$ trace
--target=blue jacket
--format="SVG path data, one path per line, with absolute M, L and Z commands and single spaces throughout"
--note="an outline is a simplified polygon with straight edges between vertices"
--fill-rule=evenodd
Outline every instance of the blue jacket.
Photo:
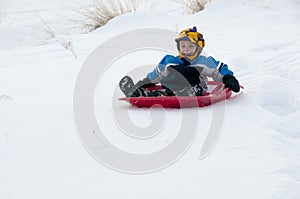
M 211 56 L 206 57 L 206 56 L 199 54 L 196 58 L 189 62 L 191 63 L 186 67 L 195 67 L 200 73 L 191 76 L 199 75 L 199 80 L 203 86 L 201 87 L 206 87 L 206 82 L 208 81 L 208 77 L 211 77 L 215 81 L 222 82 L 222 77 L 226 75 L 233 75 L 233 71 L 229 70 L 227 65 L 219 61 L 217 61 Z M 172 74 L 171 66 L 178 65 L 185 65 L 184 60 L 177 56 L 166 55 L 160 62 L 152 72 L 148 73 L 147 78 L 153 83 L 161 83 L 171 89 L 176 90 L 181 89 L 182 84 L 178 83 L 178 82 L 174 84 L 174 74 Z M 168 69 L 169 65 L 171 67 Z M 195 78 L 194 76 L 190 78 Z
M 217 61 L 211 56 L 207 57 L 200 54 L 200 55 L 190 62 L 191 63 L 191 67 L 195 66 L 199 66 L 203 67 L 207 69 L 211 69 L 213 70 L 207 70 L 212 72 L 211 73 L 216 72 L 222 77 L 226 75 L 233 75 L 233 71 L 229 70 L 227 65 L 219 61 Z M 183 64 L 183 60 L 177 56 L 167 55 L 160 61 L 160 62 L 152 72 L 148 73 L 147 78 L 153 82 L 154 83 L 159 83 L 162 79 L 167 78 L 167 70 L 168 66 L 173 65 L 178 65 Z M 204 74 L 209 77 L 213 77 L 213 74 L 208 73 Z

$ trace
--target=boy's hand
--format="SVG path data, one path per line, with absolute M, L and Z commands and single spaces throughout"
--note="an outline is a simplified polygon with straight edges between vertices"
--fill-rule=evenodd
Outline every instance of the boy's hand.
M 240 90 L 240 86 L 238 81 L 234 76 L 230 75 L 225 75 L 222 79 L 224 84 L 225 84 L 226 89 L 228 86 L 232 91 L 236 92 L 239 92 Z

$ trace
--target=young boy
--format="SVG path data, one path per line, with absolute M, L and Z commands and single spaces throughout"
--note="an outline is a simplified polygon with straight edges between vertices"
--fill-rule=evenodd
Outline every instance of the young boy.
M 201 54 L 202 51 L 205 45 L 205 41 L 202 34 L 198 32 L 196 27 L 195 27 L 182 30 L 175 40 L 176 41 L 179 54 L 178 56 L 166 55 L 152 72 L 148 73 L 147 77 L 135 84 L 129 76 L 126 76 L 121 79 L 119 84 L 120 88 L 126 97 L 153 96 L 203 96 L 207 90 L 207 85 L 208 77 L 210 77 L 215 81 L 224 83 L 225 87 L 229 87 L 233 92 L 239 92 L 240 88 L 239 83 L 233 75 L 233 72 L 229 70 L 227 65 L 219 61 L 216 61 L 213 57 L 209 56 L 208 57 Z M 146 88 L 153 86 L 158 83 L 162 84 L 162 89 L 149 91 Z

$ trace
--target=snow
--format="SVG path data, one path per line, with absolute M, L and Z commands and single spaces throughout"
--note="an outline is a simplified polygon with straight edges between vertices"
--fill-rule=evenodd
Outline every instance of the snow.
M 245 198 L 300 199 L 300 125 L 298 121 L 300 117 L 300 52 L 299 47 L 300 41 L 299 14 L 300 0 L 265 0 L 247 1 L 215 0 L 208 4 L 204 10 L 193 15 L 182 15 L 182 6 L 171 1 L 143 1 L 137 13 L 132 13 L 117 17 L 104 26 L 88 34 L 72 34 L 70 28 L 71 24 L 65 16 L 72 16 L 72 12 L 65 7 L 70 2 L 37 0 L 31 1 L 12 0 L 0 2 L 0 122 L 0 199 L 25 198 L 104 198 L 108 199 L 127 198 Z M 175 138 L 184 116 L 196 114 L 198 121 L 197 135 L 190 147 L 182 157 L 172 165 L 156 172 L 138 175 L 132 175 L 118 172 L 108 168 L 95 159 L 87 151 L 77 131 L 73 115 L 73 91 L 81 68 L 90 53 L 101 44 L 113 37 L 125 32 L 142 28 L 160 28 L 177 32 L 195 24 L 204 35 L 207 42 L 206 51 L 212 55 L 228 64 L 245 88 L 241 94 L 226 102 L 224 122 L 222 126 L 222 134 L 212 152 L 203 159 L 199 158 L 200 152 L 210 126 L 214 111 L 224 108 L 223 103 L 210 107 L 195 109 L 172 110 L 156 109 L 137 109 L 111 98 L 123 96 L 116 88 L 119 79 L 127 73 L 133 74 L 135 81 L 144 76 L 148 71 L 135 72 L 133 68 L 143 65 L 149 70 L 166 53 L 163 51 L 148 50 L 130 53 L 113 63 L 99 84 L 95 99 L 95 115 L 107 138 L 121 149 L 133 153 L 149 153 L 157 151 L 169 145 Z M 127 114 L 137 127 L 146 127 L 159 118 L 165 119 L 159 131 L 149 139 L 137 140 L 122 133 L 115 122 L 112 107 L 116 108 L 118 114 Z M 55 31 L 55 37 L 50 36 L 39 28 L 42 17 Z M 68 42 L 74 46 L 66 49 Z M 154 11 L 145 11 L 151 7 Z M 116 86 L 104 87 L 109 84 Z M 107 96 L 100 95 L 105 92 Z

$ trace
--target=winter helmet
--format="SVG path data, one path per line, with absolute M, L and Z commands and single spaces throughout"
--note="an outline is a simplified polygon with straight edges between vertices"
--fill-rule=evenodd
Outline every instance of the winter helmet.
M 179 51 L 179 41 L 184 40 L 188 40 L 192 42 L 197 44 L 199 47 L 203 48 L 205 45 L 205 41 L 202 34 L 198 32 L 197 33 L 197 29 L 195 26 L 192 28 L 187 28 L 181 31 L 180 33 L 175 40 L 177 43 L 177 47 Z

